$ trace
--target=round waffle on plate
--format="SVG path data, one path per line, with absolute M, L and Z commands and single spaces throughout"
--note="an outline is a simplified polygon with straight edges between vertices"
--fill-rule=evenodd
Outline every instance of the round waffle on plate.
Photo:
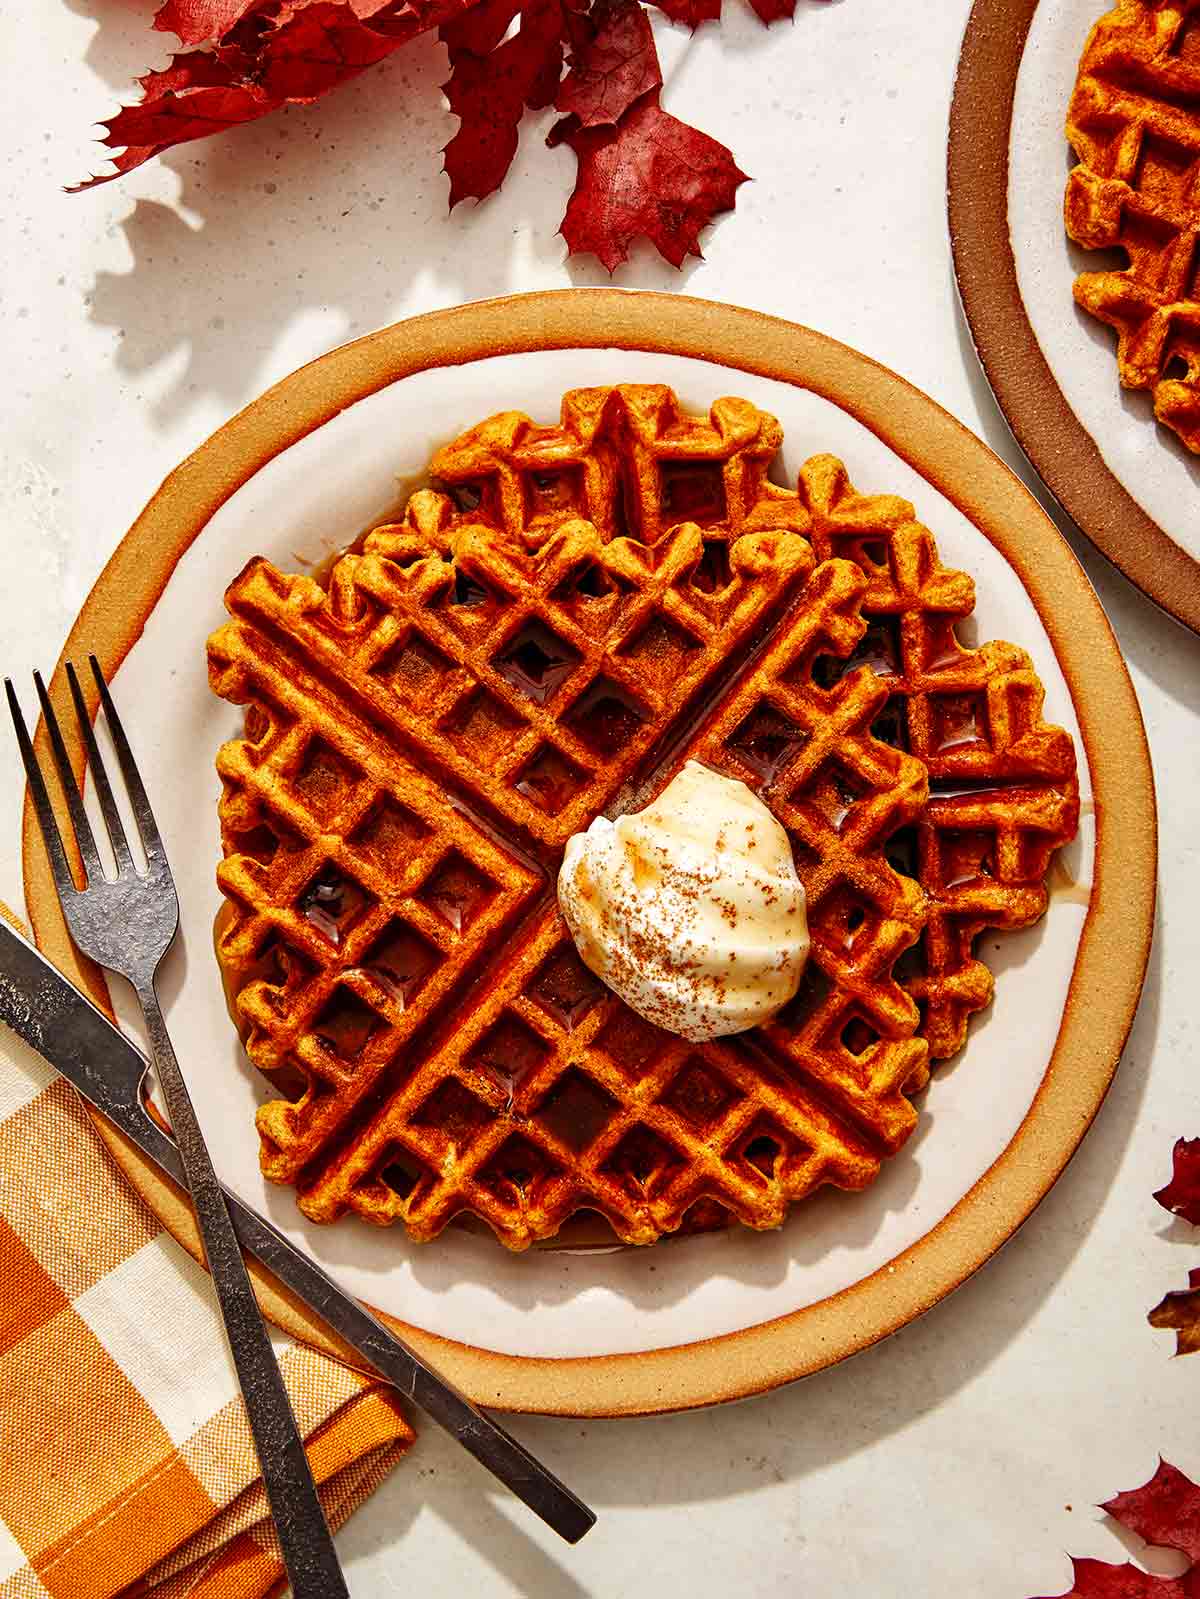
M 224 916 L 217 949 L 250 1057 L 284 1094 L 259 1110 L 263 1171 L 296 1187 L 306 1215 L 328 1221 L 348 1210 L 427 1240 L 463 1212 L 481 1218 L 513 1249 L 550 1236 L 578 1209 L 602 1212 L 620 1239 L 638 1243 L 724 1215 L 766 1228 L 820 1183 L 861 1188 L 911 1132 L 930 1061 L 954 1053 L 993 985 L 972 947 L 982 929 L 1026 926 L 1044 911 L 1051 852 L 1075 833 L 1078 803 L 1071 738 L 1041 721 L 1042 689 L 1024 652 L 1007 643 L 964 649 L 953 631 L 974 607 L 971 579 L 941 567 L 933 540 L 903 499 L 857 494 L 833 457 L 809 460 L 793 493 L 767 478 L 782 437 L 777 422 L 743 400 L 719 400 L 707 419 L 684 415 L 665 386 L 573 390 L 552 428 L 510 411 L 481 424 L 433 457 L 434 490 L 415 494 L 401 523 L 376 529 L 320 583 L 252 560 L 227 593 L 232 619 L 210 642 L 210 677 L 219 694 L 248 707 L 245 735 L 221 749 Z M 814 952 L 799 996 L 765 1029 L 697 1046 L 652 1028 L 603 987 L 577 957 L 553 891 L 563 845 L 594 817 L 644 805 L 690 757 L 750 784 L 787 828 L 807 895 Z

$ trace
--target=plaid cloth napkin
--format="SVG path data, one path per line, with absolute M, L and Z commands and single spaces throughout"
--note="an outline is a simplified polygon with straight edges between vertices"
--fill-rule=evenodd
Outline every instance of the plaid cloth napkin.
M 0 1024 L 0 1599 L 141 1599 L 257 1599 L 283 1590 L 283 1570 L 247 1423 L 207 1274 L 173 1241 L 121 1176 L 70 1086 Z M 370 1493 L 414 1439 L 390 1389 L 274 1332 L 272 1336 L 331 1525 L 336 1529 Z

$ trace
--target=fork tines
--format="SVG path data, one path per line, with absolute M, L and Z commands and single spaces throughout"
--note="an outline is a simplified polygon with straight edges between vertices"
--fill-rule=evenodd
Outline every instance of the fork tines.
M 106 875 L 58 717 L 40 673 L 34 670 L 33 677 L 55 765 L 83 865 L 85 888 L 89 880 Z M 60 895 L 78 893 L 56 817 L 12 681 L 5 678 L 5 689 L 32 800 Z M 65 670 L 82 741 L 119 877 L 136 871 L 122 819 L 94 732 L 82 688 L 73 663 L 68 661 Z M 134 758 L 96 657 L 91 654 L 89 662 L 148 863 L 165 864 L 163 844 Z

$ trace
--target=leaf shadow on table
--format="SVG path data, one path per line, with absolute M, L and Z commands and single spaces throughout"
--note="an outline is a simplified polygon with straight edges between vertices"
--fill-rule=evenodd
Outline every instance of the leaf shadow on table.
M 592 256 L 567 263 L 558 226 L 574 181 L 574 159 L 568 150 L 543 145 L 552 113 L 526 119 L 514 165 L 500 193 L 449 213 L 440 151 L 458 126 L 438 93 L 447 71 L 443 48 L 427 34 L 310 108 L 289 108 L 216 137 L 174 149 L 159 159 L 180 177 L 179 206 L 142 198 L 119 224 L 134 260 L 130 271 L 98 273 L 90 300 L 92 321 L 118 330 L 117 366 L 129 382 L 145 383 L 154 415 L 163 426 L 208 398 L 231 413 L 285 371 L 276 353 L 297 316 L 309 316 L 303 359 L 395 321 L 414 305 L 452 305 L 523 288 L 615 283 L 684 291 L 697 260 L 677 272 L 645 245 L 612 279 Z
M 172 34 L 153 29 L 153 17 L 161 0 L 62 0 L 68 10 L 97 24 L 83 58 L 100 79 L 124 102 L 134 98 L 136 76 L 165 65 L 178 41 Z M 115 104 L 101 114 L 110 115 Z
M 1158 1239 L 1173 1245 L 1181 1245 L 1192 1254 L 1197 1254 L 1200 1243 L 1196 1226 L 1179 1216 L 1175 1216 L 1163 1227 L 1159 1229 L 1156 1235 Z M 1164 1162 L 1164 1170 L 1169 1170 L 1169 1156 Z

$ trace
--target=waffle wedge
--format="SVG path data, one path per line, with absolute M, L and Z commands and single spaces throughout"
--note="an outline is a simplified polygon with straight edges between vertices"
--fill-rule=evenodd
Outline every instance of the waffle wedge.
M 1067 136 L 1079 159 L 1067 182 L 1064 217 L 1069 236 L 1087 249 L 1122 249 L 1127 266 L 1081 274 L 1073 286 L 1076 302 L 1117 331 L 1119 379 L 1124 387 L 1151 390 L 1156 414 L 1193 451 L 1200 452 L 1200 263 L 1196 255 L 1200 228 L 1200 4 L 1195 0 L 1122 0 L 1094 25 L 1085 47 L 1067 117 Z
M 808 464 L 796 494 L 768 482 L 779 426 L 741 401 L 722 402 L 704 421 L 682 416 L 667 389 L 640 387 L 568 395 L 561 429 L 536 428 L 510 413 L 472 431 L 433 462 L 446 491 L 415 494 L 401 523 L 376 530 L 319 585 L 253 560 L 226 596 L 232 619 L 209 644 L 213 687 L 248 710 L 245 736 L 223 747 L 221 963 L 250 1056 L 283 1093 L 258 1113 L 264 1172 L 297 1187 L 302 1210 L 322 1221 L 349 1211 L 428 1240 L 460 1214 L 480 1217 L 513 1249 L 552 1236 L 576 1210 L 599 1211 L 628 1243 L 733 1215 L 750 1226 L 777 1226 L 789 1205 L 822 1183 L 861 1188 L 911 1132 L 931 1052 L 950 1052 L 991 986 L 970 945 L 982 926 L 1021 925 L 1041 912 L 1048 853 L 1072 831 L 1073 756 L 1067 736 L 1041 725 L 1038 683 L 1018 650 L 952 648 L 954 621 L 971 611 L 970 581 L 938 567 L 931 539 L 902 501 L 858 496 L 828 457 Z M 644 804 L 691 755 L 757 787 L 790 832 L 809 900 L 813 953 L 801 994 L 767 1030 L 697 1046 L 655 1030 L 604 989 L 579 960 L 555 902 L 554 881 L 565 840 L 594 816 Z M 674 523 L 664 502 L 681 482 L 692 519 Z M 886 670 L 877 640 L 891 627 L 899 644 Z M 929 794 L 930 770 L 968 793 Z

